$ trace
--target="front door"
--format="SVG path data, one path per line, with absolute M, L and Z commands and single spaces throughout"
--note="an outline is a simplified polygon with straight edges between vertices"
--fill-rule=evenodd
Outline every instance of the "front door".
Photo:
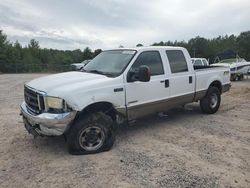
M 164 109 L 164 105 L 163 101 L 165 101 L 169 96 L 169 89 L 168 80 L 167 80 L 164 72 L 164 68 L 160 52 L 158 51 L 145 51 L 140 53 L 130 69 L 136 71 L 141 65 L 145 65 L 149 67 L 151 74 L 151 78 L 149 82 L 141 82 L 137 81 L 133 82 L 129 82 L 125 81 L 126 93 L 126 103 L 128 111 L 128 118 L 129 120 L 138 118 L 146 115 L 151 114 L 162 111 Z

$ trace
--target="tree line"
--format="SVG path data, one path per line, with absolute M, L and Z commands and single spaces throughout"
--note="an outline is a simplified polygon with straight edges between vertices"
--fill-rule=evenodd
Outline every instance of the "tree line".
M 13 43 L 8 40 L 6 33 L 5 35 L 1 29 L 0 32 L 0 72 L 45 72 L 49 72 L 66 71 L 70 69 L 70 64 L 74 63 L 78 63 L 84 60 L 93 58 L 97 55 L 103 50 L 97 49 L 93 51 L 87 47 L 83 50 L 78 49 L 74 50 L 61 50 L 41 48 L 38 41 L 31 39 L 29 44 L 24 47 L 17 41 Z M 209 59 L 212 63 L 217 56 L 222 59 L 235 57 L 237 55 L 244 58 L 249 61 L 250 59 L 250 31 L 240 33 L 238 36 L 234 35 L 220 36 L 216 38 L 208 39 L 198 36 L 187 41 L 174 41 L 160 42 L 152 44 L 154 46 L 181 46 L 187 48 L 187 49 L 192 57 L 203 57 Z M 142 46 L 142 44 L 138 44 L 137 46 Z
M 234 35 L 230 35 L 220 36 L 216 38 L 208 39 L 198 36 L 187 41 L 173 41 L 175 42 L 170 41 L 164 42 L 162 41 L 158 43 L 155 43 L 152 45 L 157 46 L 181 46 L 187 48 L 192 58 L 193 57 L 201 57 L 209 59 L 210 63 L 213 63 L 215 59 L 222 59 L 235 58 L 236 56 L 241 57 L 249 61 L 250 61 L 250 31 L 246 31 L 239 34 L 238 36 Z M 140 45 L 142 44 L 137 44 Z
M 75 63 L 79 63 L 87 59 L 92 59 L 102 51 L 101 49 L 97 49 L 92 52 L 90 48 L 86 47 L 83 51 L 79 49 L 73 50 L 61 50 L 41 48 L 40 49 L 39 42 L 34 39 L 31 39 L 28 45 L 24 47 L 17 41 L 12 43 L 7 39 L 7 35 L 4 34 L 2 30 L 0 30 L 0 72 L 10 72 L 8 73 L 17 72 L 19 73 L 24 72 L 51 72 L 66 71 L 70 69 L 70 64 Z

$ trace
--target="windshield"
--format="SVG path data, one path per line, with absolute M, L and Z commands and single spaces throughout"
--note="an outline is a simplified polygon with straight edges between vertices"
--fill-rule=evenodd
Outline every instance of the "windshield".
M 110 51 L 105 51 L 101 53 L 92 60 L 84 67 L 83 71 L 88 72 L 94 73 L 101 74 L 108 76 L 114 77 L 120 75 L 124 70 L 128 64 L 135 54 L 137 52 L 134 50 L 112 50 Z

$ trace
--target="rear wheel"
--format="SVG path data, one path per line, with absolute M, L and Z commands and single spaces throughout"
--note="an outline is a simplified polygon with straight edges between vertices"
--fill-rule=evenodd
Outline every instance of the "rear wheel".
M 109 150 L 113 146 L 114 140 L 113 122 L 111 118 L 105 114 L 101 112 L 97 112 L 97 113 L 90 114 L 78 119 L 70 130 L 67 136 L 67 141 L 69 152 L 72 154 L 89 154 L 96 153 Z
M 219 89 L 216 87 L 211 86 L 210 88 L 209 86 L 207 93 L 205 97 L 200 100 L 200 107 L 202 111 L 202 112 L 210 114 L 216 113 L 218 110 L 220 105 L 221 99 L 221 95 Z

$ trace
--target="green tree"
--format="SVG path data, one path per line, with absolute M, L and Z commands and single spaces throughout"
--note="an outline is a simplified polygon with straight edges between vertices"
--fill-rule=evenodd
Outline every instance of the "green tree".
M 191 52 L 189 51 L 191 56 L 194 57 L 208 57 L 209 55 L 209 49 L 210 51 L 207 39 L 197 36 L 197 37 L 192 39 L 188 41 L 189 50 L 191 50 Z
M 248 32 L 244 32 L 240 33 L 241 34 L 237 37 L 238 49 L 238 54 L 242 57 L 243 57 L 249 61 L 250 61 L 250 31 L 246 31 Z
M 34 39 L 31 39 L 29 44 L 28 45 L 29 48 L 34 49 L 39 49 L 40 48 L 39 43 L 39 42 Z
M 88 59 L 92 59 L 93 55 L 91 49 L 87 47 L 86 47 L 83 52 L 83 56 L 84 60 Z
M 5 61 L 7 57 L 6 56 L 6 51 L 9 46 L 9 42 L 7 40 L 7 35 L 3 34 L 2 30 L 0 30 L 0 60 L 4 61 L 4 59 Z
M 93 54 L 93 59 L 95 57 L 103 51 L 100 49 L 96 49 Z
M 165 43 L 162 41 L 158 43 L 155 43 L 151 46 L 166 46 L 166 43 Z

